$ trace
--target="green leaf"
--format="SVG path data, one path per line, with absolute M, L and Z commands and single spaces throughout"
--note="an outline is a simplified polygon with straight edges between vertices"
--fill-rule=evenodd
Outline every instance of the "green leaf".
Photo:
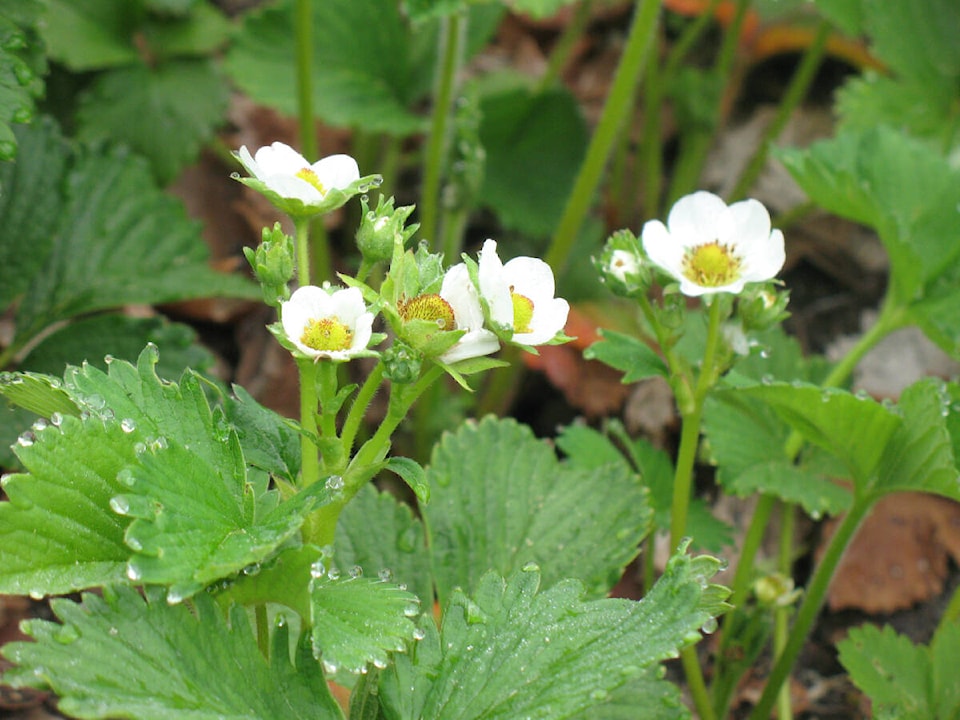
M 88 587 L 122 582 L 130 550 L 124 543 L 124 533 L 128 522 L 111 511 L 109 504 L 111 498 L 125 489 L 117 476 L 119 472 L 135 461 L 134 449 L 118 423 L 105 423 L 98 417 L 79 418 L 67 414 L 42 428 L 36 428 L 17 445 L 16 453 L 27 472 L 5 476 L 2 486 L 10 501 L 0 503 L 0 592 L 38 596 L 69 592 Z
M 128 563 L 128 576 L 137 582 L 170 584 L 169 601 L 174 602 L 190 596 L 209 584 L 268 558 L 296 534 L 306 514 L 329 498 L 322 482 L 280 504 L 276 491 L 267 491 L 266 482 L 248 481 L 245 461 L 237 434 L 219 409 L 212 412 L 196 374 L 185 374 L 179 384 L 161 381 L 156 374 L 157 350 L 149 346 L 141 355 L 137 367 L 115 359 L 107 375 L 89 365 L 71 369 L 65 379 L 67 389 L 78 402 L 107 421 L 120 424 L 131 447 L 138 447 L 137 462 L 120 473 L 125 490 L 109 500 L 115 512 L 134 519 L 125 533 L 127 545 L 137 553 Z
M 506 581 L 493 571 L 484 575 L 472 598 L 457 590 L 446 607 L 441 635 L 425 626 L 426 636 L 411 656 L 397 656 L 395 667 L 382 673 L 381 694 L 388 716 L 404 720 L 446 720 L 538 718 L 542 720 L 593 717 L 592 709 L 605 704 L 617 689 L 637 679 L 658 661 L 676 656 L 680 648 L 700 638 L 699 629 L 714 624 L 713 616 L 725 611 L 726 590 L 707 583 L 719 567 L 716 559 L 674 556 L 664 574 L 645 599 L 639 603 L 621 599 L 583 600 L 583 588 L 578 581 L 565 580 L 539 592 L 540 574 L 533 563 L 517 571 Z M 648 701 L 659 704 L 663 691 L 656 686 Z M 419 690 L 412 698 L 406 689 L 411 685 Z
M 366 0 L 326 0 L 313 4 L 313 102 L 316 113 L 330 124 L 341 126 L 359 126 L 370 132 L 384 132 L 400 136 L 423 129 L 423 119 L 410 110 L 415 101 L 429 90 L 431 77 L 427 57 L 421 56 L 410 30 L 400 16 L 398 3 Z M 226 60 L 226 68 L 235 83 L 255 100 L 291 115 L 296 114 L 295 46 L 290 40 L 294 35 L 293 3 L 288 0 L 248 14 Z M 356 30 L 363 28 L 363 42 L 356 42 Z
M 541 564 L 546 585 L 571 577 L 582 579 L 591 597 L 606 595 L 637 551 L 637 546 L 650 529 L 651 514 L 646 493 L 628 466 L 612 464 L 591 471 L 559 463 L 550 445 L 536 439 L 528 428 L 510 420 L 498 420 L 490 416 L 478 423 L 467 422 L 454 434 L 447 434 L 435 448 L 426 474 L 432 489 L 432 502 L 421 509 L 428 531 L 431 561 L 441 603 L 458 586 L 469 592 L 489 568 L 508 575 L 531 560 Z
M 420 604 L 416 596 L 391 583 L 357 576 L 332 579 L 330 575 L 318 576 L 316 572 L 310 586 L 313 654 L 322 660 L 324 667 L 330 675 L 342 670 L 354 674 L 362 673 L 368 664 L 381 669 L 387 666 L 392 653 L 405 651 L 408 642 L 412 642 L 418 633 L 413 619 L 420 614 Z
M 638 338 L 604 329 L 599 332 L 603 339 L 593 344 L 584 351 L 584 359 L 597 360 L 625 373 L 622 382 L 629 383 L 650 377 L 668 377 L 669 373 L 664 362 L 651 347 Z
M 426 473 L 420 464 L 408 457 L 390 457 L 386 463 L 385 468 L 399 476 L 413 491 L 420 503 L 425 504 L 429 503 L 430 495 L 430 488 L 426 478 Z
M 899 408 L 903 414 L 903 421 L 884 445 L 884 453 L 874 488 L 880 492 L 903 491 L 921 491 L 934 493 L 960 500 L 960 484 L 951 434 L 948 428 L 947 417 L 955 412 L 952 395 L 942 381 L 928 378 L 911 385 L 901 393 Z
M 22 157 L 15 163 L 0 163 L 0 220 L 4 228 L 4 241 L 0 243 L 0 308 L 6 308 L 30 286 L 31 281 L 47 259 L 52 247 L 58 219 L 61 214 L 62 202 L 56 179 L 63 177 L 67 160 L 68 147 L 55 123 L 47 117 L 42 117 L 30 127 L 18 128 L 16 134 Z
M 138 3 L 115 0 L 46 0 L 46 11 L 41 29 L 51 57 L 61 62 L 74 72 L 126 64 L 138 60 L 138 54 L 132 41 L 137 22 Z
M 42 96 L 44 87 L 42 77 L 46 72 L 46 63 L 42 45 L 37 36 L 38 19 L 42 6 L 35 0 L 1 0 L 0 5 L 0 161 L 12 160 L 17 153 L 17 140 L 11 124 L 29 122 L 34 116 L 36 99 Z
M 153 343 L 163 348 L 157 367 L 158 374 L 164 378 L 177 379 L 187 367 L 203 372 L 213 366 L 213 357 L 209 351 L 197 343 L 197 334 L 190 326 L 171 322 L 162 317 L 137 318 L 114 314 L 102 314 L 72 322 L 48 335 L 30 351 L 21 363 L 22 367 L 38 372 L 61 376 L 67 365 L 87 361 L 104 370 L 110 358 L 134 361 L 147 343 Z
M 924 291 L 944 272 L 954 272 L 960 244 L 954 241 L 960 233 L 960 217 L 955 210 L 960 199 L 960 170 L 951 167 L 947 159 L 920 141 L 882 125 L 859 131 L 847 130 L 831 139 L 815 143 L 805 150 L 781 150 L 778 155 L 796 180 L 813 201 L 829 211 L 876 229 L 890 257 L 892 298 L 902 306 L 923 298 Z
M 848 508 L 852 500 L 849 491 L 805 467 L 795 465 L 785 454 L 784 448 L 789 434 L 788 428 L 772 407 L 733 390 L 708 398 L 706 403 L 703 427 L 712 461 L 718 466 L 718 482 L 729 492 L 745 497 L 760 492 L 778 497 L 785 501 L 800 504 L 808 514 L 818 517 L 823 514 L 836 514 Z
M 291 421 L 262 406 L 241 386 L 233 385 L 234 397 L 227 400 L 225 404 L 226 415 L 237 431 L 246 461 L 255 467 L 294 484 L 300 471 L 301 457 L 300 433 Z
M 89 141 L 107 139 L 124 143 L 149 160 L 155 176 L 162 186 L 171 182 L 185 166 L 195 161 L 202 146 L 211 139 L 215 128 L 223 121 L 229 97 L 228 85 L 208 59 L 186 59 L 166 62 L 154 67 L 138 64 L 106 72 L 96 78 L 80 97 L 77 112 L 77 138 Z
M 387 492 L 379 492 L 370 484 L 364 486 L 343 510 L 336 527 L 335 554 L 336 562 L 342 568 L 360 566 L 368 577 L 386 573 L 396 582 L 406 586 L 425 603 L 431 603 L 433 596 L 433 587 L 423 525 L 409 507 Z
M 565 427 L 555 441 L 558 448 L 567 455 L 568 462 L 587 471 L 598 469 L 609 463 L 621 463 L 626 470 L 639 472 L 639 481 L 650 490 L 649 502 L 653 512 L 653 529 L 669 531 L 675 470 L 669 456 L 642 438 L 631 439 L 619 423 L 608 422 L 606 427 L 630 456 L 633 465 L 609 437 L 583 425 L 575 424 Z M 692 498 L 689 510 L 687 535 L 693 538 L 695 547 L 713 552 L 718 551 L 732 542 L 731 528 L 713 516 L 706 504 L 698 498 Z
M 281 718 L 320 720 L 342 720 L 342 714 L 330 694 L 323 673 L 310 654 L 309 643 L 299 642 L 292 663 L 287 625 L 274 627 L 268 662 L 261 653 L 244 609 L 235 606 L 226 618 L 209 597 L 200 594 L 191 607 L 166 605 L 155 593 L 146 602 L 135 590 L 120 588 L 98 596 L 85 593 L 82 605 L 66 599 L 53 600 L 52 608 L 63 625 L 35 619 L 26 628 L 37 642 L 7 644 L 3 653 L 20 666 L 6 673 L 3 680 L 17 686 L 49 686 L 60 698 L 59 707 L 64 713 L 81 718 L 149 718 L 155 720 L 212 720 L 228 717 L 238 720 L 275 720 Z
M 956 681 L 956 648 L 960 646 L 960 624 L 947 622 L 938 630 L 929 646 L 914 645 L 907 637 L 897 634 L 889 625 L 882 628 L 869 625 L 851 629 L 846 639 L 838 643 L 839 659 L 856 685 L 871 698 L 877 717 L 926 718 L 933 720 L 949 720 L 957 717 L 960 712 L 960 693 Z
M 733 388 L 716 393 L 720 398 L 729 393 L 740 393 L 746 397 L 758 399 L 772 407 L 779 416 L 808 440 L 833 454 L 845 464 L 857 485 L 865 485 L 877 470 L 886 445 L 903 420 L 890 409 L 866 396 L 855 395 L 835 388 L 822 388 L 801 383 L 772 382 L 753 386 Z
M 483 95 L 481 99 L 480 141 L 486 152 L 484 181 L 480 194 L 480 202 L 494 210 L 505 227 L 536 237 L 548 236 L 555 228 L 586 152 L 587 130 L 578 105 L 570 92 L 564 89 L 551 89 L 535 94 L 522 87 Z
M 0 394 L 13 404 L 43 418 L 49 418 L 57 413 L 65 415 L 79 415 L 79 409 L 67 392 L 62 389 L 62 383 L 56 378 L 45 375 L 28 372 L 0 372 Z
M 181 203 L 157 189 L 144 163 L 121 149 L 102 149 L 79 151 L 65 177 L 46 177 L 22 203 L 31 202 L 37 207 L 50 208 L 50 196 L 62 196 L 52 248 L 45 262 L 32 278 L 18 312 L 16 342 L 25 342 L 50 324 L 82 314 L 133 303 L 150 304 L 217 295 L 258 298 L 260 289 L 244 278 L 216 272 L 207 265 L 208 250 L 200 235 L 199 224 L 187 219 Z M 13 238 L 30 238 L 32 214 L 3 220 L 7 231 Z M 18 245 L 20 253 L 25 252 L 25 246 Z

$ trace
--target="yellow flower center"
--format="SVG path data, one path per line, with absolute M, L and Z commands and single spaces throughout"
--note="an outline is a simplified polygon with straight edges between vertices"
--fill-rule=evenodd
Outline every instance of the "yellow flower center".
M 730 246 L 721 244 L 717 240 L 689 249 L 682 260 L 682 271 L 684 276 L 692 282 L 702 287 L 720 287 L 734 282 L 740 275 L 741 259 L 735 256 Z
M 316 173 L 310 167 L 306 167 L 296 172 L 296 177 L 304 180 L 317 189 L 319 193 L 323 196 L 327 194 L 327 190 L 320 181 Z
M 447 331 L 456 329 L 455 316 L 451 305 L 438 294 L 425 294 L 409 300 L 401 300 L 398 304 L 398 310 L 402 318 L 406 321 L 414 319 L 435 321 L 440 331 Z
M 530 325 L 534 311 L 534 303 L 528 298 L 524 296 L 513 292 L 513 285 L 510 289 L 513 307 L 514 323 L 514 333 L 528 333 L 532 331 Z
M 301 342 L 308 347 L 318 351 L 339 351 L 349 349 L 353 338 L 353 332 L 344 324 L 333 318 L 322 319 L 309 321 L 301 337 Z

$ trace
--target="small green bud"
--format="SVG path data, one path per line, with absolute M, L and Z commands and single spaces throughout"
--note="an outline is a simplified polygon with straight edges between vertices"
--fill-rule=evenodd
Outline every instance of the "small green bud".
M 789 316 L 786 307 L 789 301 L 789 292 L 785 290 L 778 291 L 776 285 L 771 282 L 746 287 L 739 297 L 738 306 L 738 315 L 746 332 L 754 332 L 763 331 L 781 323 Z
M 382 352 L 381 357 L 384 368 L 384 377 L 392 382 L 400 384 L 409 384 L 419 378 L 422 364 L 422 354 L 412 347 L 398 340 L 393 345 Z
M 777 572 L 757 579 L 752 587 L 760 605 L 768 607 L 785 607 L 795 603 L 802 591 L 795 588 L 793 579 L 781 573 Z
M 272 229 L 263 228 L 261 243 L 255 248 L 244 248 L 244 253 L 261 285 L 264 299 L 268 305 L 276 307 L 290 297 L 289 284 L 293 277 L 295 268 L 295 252 L 293 238 L 282 231 L 280 223 L 276 223 Z
M 372 263 L 390 261 L 394 254 L 395 246 L 399 244 L 401 249 L 420 226 L 416 224 L 409 227 L 403 226 L 414 209 L 414 206 L 405 206 L 395 210 L 393 196 L 386 201 L 381 194 L 376 210 L 370 210 L 365 197 L 361 198 L 362 212 L 362 219 L 356 234 L 357 244 L 365 260 Z
M 601 280 L 614 294 L 625 297 L 638 297 L 646 294 L 651 284 L 651 275 L 649 267 L 645 261 L 636 236 L 630 231 L 625 229 L 616 232 L 609 238 L 600 257 L 593 260 L 600 274 Z

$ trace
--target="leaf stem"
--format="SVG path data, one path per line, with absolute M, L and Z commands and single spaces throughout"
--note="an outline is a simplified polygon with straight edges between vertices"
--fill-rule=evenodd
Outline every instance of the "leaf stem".
M 834 572 L 847 546 L 872 504 L 872 498 L 858 497 L 838 527 L 813 575 L 797 614 L 788 639 L 768 679 L 760 700 L 749 716 L 751 720 L 765 720 L 769 717 L 782 685 L 789 674 L 820 610 Z
M 315 160 L 318 152 L 313 107 L 312 76 L 313 52 L 313 20 L 311 0 L 296 0 L 295 11 L 295 35 L 297 98 L 300 140 L 302 155 L 310 161 Z
M 642 75 L 645 62 L 649 55 L 648 49 L 658 21 L 662 0 L 636 0 L 635 13 L 625 48 L 616 72 L 598 124 L 591 139 L 587 152 L 545 257 L 546 261 L 559 277 L 569 258 L 570 252 L 585 218 L 593 202 L 605 167 L 627 113 L 632 106 L 635 89 Z
M 434 91 L 434 101 L 423 170 L 423 187 L 420 205 L 421 236 L 427 240 L 437 252 L 444 246 L 437 236 L 441 178 L 448 145 L 448 121 L 459 72 L 462 62 L 466 20 L 462 11 L 449 13 L 443 18 L 439 41 L 440 64 Z
M 792 577 L 793 563 L 793 542 L 796 520 L 796 507 L 794 503 L 783 503 L 782 507 L 779 546 L 778 570 L 785 577 Z M 791 610 L 790 606 L 776 607 L 774 614 L 774 625 L 773 648 L 774 657 L 779 658 L 782 654 L 786 645 L 789 634 L 789 622 Z M 783 685 L 777 699 L 777 720 L 789 720 L 792 716 L 790 690 L 788 685 Z
M 304 287 L 311 284 L 310 249 L 309 239 L 310 231 L 310 220 L 306 218 L 294 218 L 297 266 L 297 280 L 299 287 Z
M 369 405 L 380 386 L 383 379 L 383 363 L 379 361 L 366 379 L 357 394 L 344 422 L 341 433 L 341 438 L 345 453 L 350 454 L 362 420 Z
M 576 43 L 587 27 L 590 17 L 593 0 L 581 0 L 576 6 L 573 16 L 554 45 L 549 57 L 546 70 L 538 83 L 537 88 L 534 94 L 541 93 L 554 85 L 558 80 L 569 61 L 573 49 Z

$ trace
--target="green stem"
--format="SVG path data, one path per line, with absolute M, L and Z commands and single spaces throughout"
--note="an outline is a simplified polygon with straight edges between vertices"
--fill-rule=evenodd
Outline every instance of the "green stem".
M 448 146 L 448 123 L 452 102 L 463 55 L 462 49 L 465 33 L 466 19 L 463 12 L 454 12 L 444 17 L 440 38 L 440 66 L 434 93 L 434 102 L 423 171 L 423 187 L 420 206 L 421 234 L 437 252 L 443 246 L 437 234 L 439 211 L 441 179 Z
M 310 232 L 310 219 L 299 218 L 294 220 L 295 232 L 295 240 L 297 263 L 297 280 L 299 287 L 304 287 L 310 285 L 311 276 L 310 257 L 311 257 L 309 240 Z
M 796 517 L 796 506 L 792 503 L 786 503 L 782 505 L 778 570 L 785 577 L 792 577 L 793 563 L 793 541 Z M 773 647 L 774 657 L 779 658 L 782 654 L 787 642 L 789 631 L 790 607 L 777 607 L 774 613 L 775 622 L 774 629 Z M 789 720 L 792 716 L 790 690 L 788 685 L 783 685 L 777 699 L 778 714 L 778 720 Z
M 708 4 L 685 29 L 678 39 L 673 45 L 666 59 L 664 75 L 668 83 L 674 78 L 677 70 L 689 53 L 698 43 L 711 24 L 716 9 L 719 5 L 720 0 L 711 0 Z
M 761 698 L 749 717 L 753 720 L 768 720 L 781 686 L 788 676 L 819 613 L 834 572 L 845 550 L 871 505 L 870 498 L 856 498 L 852 507 L 839 525 L 816 569 L 800 606 L 788 640 L 768 679 Z
M 638 174 L 642 173 L 642 188 L 643 196 L 642 219 L 646 220 L 659 216 L 659 206 L 663 181 L 663 153 L 661 117 L 664 92 L 664 73 L 657 62 L 648 65 L 643 97 L 644 105 L 642 135 L 639 149 Z
M 320 471 L 318 449 L 313 439 L 318 436 L 317 417 L 318 399 L 316 389 L 316 379 L 317 367 L 311 359 L 299 358 L 297 364 L 299 372 L 300 394 L 300 418 L 301 426 L 305 433 L 301 435 L 301 476 L 300 483 L 301 487 L 308 487 L 320 479 Z
M 313 109 L 312 75 L 313 55 L 313 20 L 311 0 L 297 0 L 295 7 L 295 43 L 298 111 L 301 151 L 304 157 L 312 162 L 317 156 L 317 141 Z
M 270 636 L 267 609 L 265 603 L 257 603 L 254 608 L 257 644 L 258 648 L 263 656 L 269 660 Z
M 594 200 L 600 180 L 621 126 L 632 104 L 635 89 L 640 79 L 657 23 L 661 4 L 660 0 L 637 0 L 634 17 L 626 45 L 598 124 L 591 139 L 584 162 L 581 167 L 557 228 L 545 257 L 546 262 L 553 267 L 555 273 L 559 276 L 569 259 L 570 252 L 585 218 Z
M 753 185 L 764 167 L 771 144 L 777 139 L 794 111 L 806 96 L 824 57 L 826 45 L 831 31 L 831 24 L 824 20 L 819 27 L 813 41 L 807 49 L 788 86 L 780 103 L 775 116 L 766 128 L 753 155 L 743 170 L 728 199 L 731 202 L 742 199 Z
M 681 652 L 681 660 L 688 686 L 699 720 L 716 720 L 703 676 L 695 646 L 687 646 Z
M 541 93 L 554 85 L 567 65 L 576 42 L 583 34 L 589 21 L 593 0 L 582 0 L 577 5 L 573 16 L 567 24 L 552 50 L 549 57 L 547 69 L 537 85 L 536 94 Z
M 320 391 L 320 436 L 325 439 L 336 438 L 336 411 L 331 409 L 339 386 L 338 375 L 338 365 L 332 362 L 322 361 L 317 364 L 317 378 Z

